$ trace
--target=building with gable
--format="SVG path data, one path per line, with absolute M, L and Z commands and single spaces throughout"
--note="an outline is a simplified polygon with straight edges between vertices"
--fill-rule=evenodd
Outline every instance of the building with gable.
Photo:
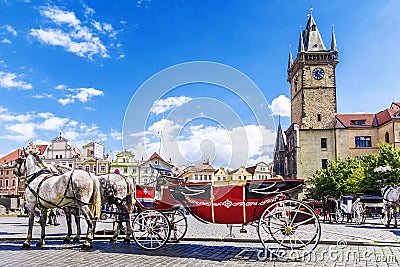
M 75 162 L 75 169 L 82 169 L 96 174 L 97 175 L 103 175 L 109 173 L 110 161 L 109 163 L 108 156 L 104 156 L 104 146 L 97 142 L 91 142 L 81 147 L 83 148 L 83 153 L 82 157 L 79 157 Z
M 162 167 L 167 169 L 171 169 L 174 167 L 171 162 L 168 162 L 161 157 L 160 155 L 155 152 L 149 157 L 149 159 L 145 161 L 140 164 L 140 173 L 139 178 L 137 181 L 138 184 L 145 185 L 154 185 L 154 182 L 157 175 L 156 171 L 150 166 L 153 164 L 158 165 Z
M 210 165 L 211 164 L 207 161 L 205 162 L 204 162 L 200 165 L 194 166 L 190 166 L 185 169 L 183 174 L 180 176 L 184 179 L 190 182 L 208 182 L 212 183 L 215 180 L 214 175 L 215 171 L 216 171 L 214 167 Z
M 75 168 L 75 161 L 82 156 L 81 152 L 75 147 L 69 144 L 67 139 L 61 136 L 61 134 L 52 140 L 51 139 L 51 144 L 48 145 L 45 152 L 41 157 L 44 162 L 50 164 L 64 166 L 72 169 Z
M 125 151 L 115 153 L 115 157 L 112 161 L 110 165 L 110 173 L 118 173 L 122 175 L 126 176 L 132 179 L 135 183 L 140 180 L 139 179 L 140 169 L 140 165 L 139 161 L 135 159 L 135 155 L 127 150 L 123 150 Z

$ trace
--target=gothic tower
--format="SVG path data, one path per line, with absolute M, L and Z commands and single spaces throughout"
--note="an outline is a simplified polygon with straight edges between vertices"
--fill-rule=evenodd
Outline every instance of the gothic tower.
M 332 28 L 332 35 L 331 46 L 329 50 L 326 49 L 312 14 L 311 8 L 306 28 L 300 34 L 297 56 L 293 63 L 292 54 L 290 50 L 288 66 L 288 80 L 291 90 L 291 123 L 298 125 L 299 129 L 332 129 L 335 125 L 335 116 L 337 112 L 336 92 L 335 69 L 338 62 L 338 53 L 334 31 Z
M 338 54 L 335 35 L 333 29 L 330 49 L 327 49 L 320 34 L 311 9 L 306 27 L 300 34 L 298 49 L 296 58 L 293 62 L 292 53 L 290 50 L 288 65 L 288 76 L 287 80 L 290 84 L 291 96 L 291 126 L 285 131 L 287 144 L 286 153 L 287 161 L 287 165 L 285 169 L 288 177 L 296 177 L 308 179 L 315 173 L 315 170 L 325 167 L 328 160 L 336 157 L 335 151 L 336 143 L 335 133 L 337 106 L 336 91 L 336 75 L 335 70 L 338 63 Z

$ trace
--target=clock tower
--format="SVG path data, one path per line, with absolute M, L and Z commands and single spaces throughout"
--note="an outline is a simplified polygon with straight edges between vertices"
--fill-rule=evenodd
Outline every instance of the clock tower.
M 290 83 L 291 97 L 291 124 L 297 124 L 298 129 L 333 129 L 336 123 L 335 116 L 337 112 L 336 91 L 335 69 L 338 62 L 338 54 L 335 35 L 332 28 L 332 37 L 330 49 L 326 49 L 312 14 L 311 8 L 306 28 L 300 34 L 297 56 L 293 63 L 292 54 L 290 50 L 288 66 L 288 82 Z

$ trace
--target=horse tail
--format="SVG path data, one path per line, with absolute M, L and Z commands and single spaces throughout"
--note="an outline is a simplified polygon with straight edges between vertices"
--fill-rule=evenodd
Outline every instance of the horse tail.
M 94 190 L 92 198 L 92 204 L 91 211 L 95 219 L 99 219 L 100 218 L 101 210 L 101 201 L 100 188 L 100 184 L 97 177 L 94 177 L 93 180 L 93 190 Z

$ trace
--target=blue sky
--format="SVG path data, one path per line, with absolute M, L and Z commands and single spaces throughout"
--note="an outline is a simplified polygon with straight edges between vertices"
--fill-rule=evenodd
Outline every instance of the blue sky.
M 292 52 L 296 55 L 300 27 L 306 25 L 310 2 L 297 0 L 209 1 L 116 0 L 112 1 L 0 1 L 0 156 L 23 146 L 31 140 L 41 144 L 48 142 L 60 132 L 79 148 L 90 141 L 104 143 L 106 151 L 119 151 L 128 144 L 139 158 L 146 157 L 155 150 L 178 164 L 197 163 L 211 158 L 217 167 L 252 164 L 259 159 L 269 162 L 274 140 L 270 116 L 272 110 L 276 127 L 279 112 L 284 130 L 289 126 L 288 107 L 289 85 L 286 81 L 289 44 L 293 45 Z M 400 54 L 397 50 L 400 39 L 400 2 L 396 0 L 366 1 L 321 1 L 312 1 L 313 14 L 326 46 L 330 44 L 331 30 L 334 23 L 340 62 L 337 68 L 337 89 L 338 113 L 375 113 L 388 107 L 392 101 L 399 101 L 397 90 L 397 64 L 400 60 Z M 247 100 L 259 96 L 256 90 L 238 95 L 235 89 L 226 90 L 212 83 L 193 83 L 177 87 L 156 96 L 150 87 L 142 94 L 138 93 L 145 83 L 172 66 L 194 61 L 213 62 L 235 69 L 253 81 L 265 99 L 265 121 L 254 120 L 257 108 L 248 104 Z M 244 150 L 237 150 L 237 140 L 242 140 L 241 129 L 246 133 L 247 141 Z M 147 114 L 145 123 L 135 121 L 136 112 Z M 258 137 L 252 137 L 254 125 L 263 126 Z M 231 159 L 244 151 L 246 159 Z M 137 141 L 128 141 L 129 137 L 138 137 Z M 148 109 L 141 110 L 141 104 Z

